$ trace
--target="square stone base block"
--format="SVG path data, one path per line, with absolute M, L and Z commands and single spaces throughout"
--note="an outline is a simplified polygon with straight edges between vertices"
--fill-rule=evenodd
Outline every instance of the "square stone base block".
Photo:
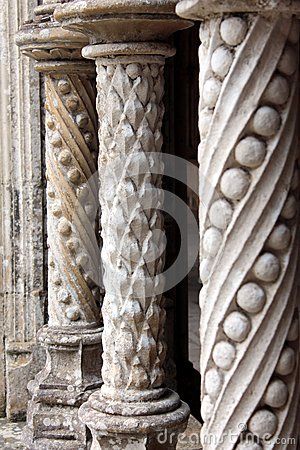
M 41 404 L 31 401 L 28 409 L 29 413 L 28 417 L 27 424 L 23 431 L 23 439 L 28 449 L 33 450 L 86 450 L 90 448 L 91 440 L 91 435 L 85 425 L 81 423 L 78 417 L 78 407 L 67 406 L 63 405 L 59 406 Z

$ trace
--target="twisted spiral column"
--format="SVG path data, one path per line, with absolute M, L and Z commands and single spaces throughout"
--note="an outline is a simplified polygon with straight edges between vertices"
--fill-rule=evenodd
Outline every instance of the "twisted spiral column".
M 250 14 L 243 14 L 243 4 L 235 6 L 237 13 L 206 19 L 201 25 L 199 126 L 201 137 L 199 152 L 200 176 L 200 274 L 203 284 L 200 296 L 201 316 L 200 332 L 201 338 L 202 410 L 203 419 L 202 442 L 204 449 L 250 449 L 283 448 L 296 449 L 298 440 L 297 408 L 299 404 L 299 332 L 297 286 L 298 241 L 298 144 L 297 139 L 299 24 L 297 19 L 280 15 L 273 10 L 270 15 L 255 14 L 256 3 Z M 216 1 L 212 8 L 235 10 L 231 1 L 221 5 Z M 177 8 L 181 14 L 190 16 L 183 3 Z M 201 1 L 192 13 L 202 16 Z
M 49 322 L 39 333 L 39 340 L 46 350 L 47 360 L 44 368 L 28 386 L 32 398 L 29 404 L 24 439 L 28 448 L 38 450 L 57 449 L 80 450 L 88 445 L 89 434 L 86 427 L 78 420 L 78 408 L 96 388 L 101 387 L 101 345 L 102 331 L 100 285 L 99 275 L 100 257 L 98 237 L 98 186 L 96 170 L 98 153 L 95 74 L 93 64 L 82 59 L 81 50 L 86 41 L 82 34 L 64 31 L 53 19 L 52 13 L 56 5 L 51 0 L 35 9 L 35 20 L 24 25 L 18 35 L 17 42 L 23 53 L 36 60 L 35 68 L 44 75 L 46 100 L 45 107 L 46 139 L 47 221 L 49 270 L 48 275 L 48 308 Z
M 98 269 L 99 261 L 97 237 L 95 231 L 95 222 L 97 211 L 97 185 L 94 173 L 96 172 L 97 146 L 96 118 L 93 103 L 95 92 L 93 84 L 93 68 L 88 68 L 92 74 L 82 74 L 86 67 L 77 67 L 78 73 L 72 73 L 72 64 L 63 63 L 66 73 L 54 73 L 46 75 L 46 151 L 48 214 L 49 274 L 49 326 L 68 326 L 73 323 L 80 326 L 99 323 L 99 296 Z

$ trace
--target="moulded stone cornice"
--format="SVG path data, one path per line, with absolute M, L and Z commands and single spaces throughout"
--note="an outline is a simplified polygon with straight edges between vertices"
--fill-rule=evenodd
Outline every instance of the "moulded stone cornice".
M 60 23 L 56 22 L 53 17 L 54 10 L 59 4 L 67 2 L 65 0 L 44 0 L 43 4 L 34 8 L 34 19 L 25 23 L 17 34 L 16 39 L 16 43 L 21 49 L 22 53 L 38 61 L 45 60 L 67 60 L 82 59 L 81 54 L 81 50 L 88 42 L 88 38 L 81 33 L 63 29 Z
M 82 32 L 90 36 L 90 43 L 105 43 L 116 42 L 164 40 L 178 30 L 189 27 L 191 23 L 178 18 L 175 13 L 175 7 L 177 2 L 174 0 L 155 0 L 153 1 L 137 0 L 132 1 L 128 0 L 90 0 L 88 1 L 77 1 L 66 4 L 59 5 L 55 10 L 54 15 L 55 20 L 62 22 L 63 26 L 66 28 Z
M 191 19 L 200 20 L 216 14 L 225 13 L 243 13 L 241 12 L 264 13 L 268 14 L 281 12 L 280 13 L 296 14 L 300 14 L 300 0 L 266 0 L 264 1 L 258 0 L 182 0 L 176 5 L 176 13 L 181 17 Z
M 43 61 L 47 62 L 52 61 L 78 61 L 74 67 L 77 71 L 83 66 L 89 66 L 88 62 L 83 60 L 81 53 L 82 48 L 88 44 L 88 38 L 81 33 L 63 29 L 59 23 L 53 21 L 50 16 L 48 17 L 40 15 L 36 10 L 36 20 L 25 23 L 16 36 L 16 42 L 23 54 L 34 59 L 39 62 Z M 42 71 L 47 68 L 39 64 L 35 69 Z M 93 67 L 89 67 L 94 71 Z

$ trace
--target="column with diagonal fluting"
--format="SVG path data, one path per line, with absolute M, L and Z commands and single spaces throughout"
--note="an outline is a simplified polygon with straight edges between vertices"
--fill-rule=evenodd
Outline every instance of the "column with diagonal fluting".
M 76 28 L 93 36 L 91 44 L 83 49 L 83 57 L 97 60 L 97 107 L 99 118 L 99 162 L 101 225 L 103 242 L 102 255 L 104 274 L 105 297 L 102 310 L 104 326 L 103 337 L 103 386 L 81 408 L 79 414 L 81 419 L 92 431 L 94 449 L 133 448 L 154 450 L 160 448 L 175 449 L 178 433 L 186 427 L 189 410 L 176 393 L 164 387 L 163 363 L 165 356 L 163 337 L 165 314 L 162 297 L 163 289 L 164 243 L 163 222 L 160 210 L 163 204 L 161 185 L 161 159 L 164 80 L 163 74 L 165 58 L 174 55 L 174 49 L 163 41 L 173 32 L 190 24 L 175 17 L 172 1 L 152 2 L 146 5 L 139 2 L 105 3 L 99 1 L 64 5 L 56 10 L 55 16 L 68 29 Z
M 101 383 L 101 342 L 102 334 L 100 309 L 101 305 L 99 272 L 100 258 L 98 235 L 98 183 L 97 168 L 98 146 L 97 132 L 95 72 L 93 65 L 81 58 L 81 50 L 86 41 L 83 35 L 62 30 L 52 17 L 54 7 L 53 2 L 47 2 L 37 8 L 35 20 L 24 25 L 18 35 L 17 42 L 24 54 L 36 60 L 35 68 L 44 75 L 45 101 L 47 204 L 48 266 L 48 310 L 49 322 L 39 333 L 39 341 L 46 348 L 47 360 L 44 368 L 28 386 L 32 397 L 29 403 L 25 442 L 30 449 L 68 449 L 73 450 L 85 448 L 88 441 L 87 428 L 78 420 L 78 408 Z
M 185 16 L 204 18 L 200 33 L 200 92 L 199 125 L 201 140 L 199 151 L 200 175 L 200 274 L 203 284 L 200 296 L 201 316 L 200 332 L 201 338 L 202 414 L 204 421 L 202 439 L 203 449 L 241 449 L 297 448 L 298 434 L 297 408 L 299 403 L 299 332 L 297 286 L 298 242 L 298 144 L 297 140 L 299 23 L 292 13 L 297 11 L 297 5 L 283 5 L 276 11 L 273 6 L 230 2 L 217 2 L 207 10 L 203 10 L 203 1 L 198 1 L 192 7 L 183 1 L 178 7 L 178 13 Z M 206 19 L 205 14 L 219 13 L 219 17 Z

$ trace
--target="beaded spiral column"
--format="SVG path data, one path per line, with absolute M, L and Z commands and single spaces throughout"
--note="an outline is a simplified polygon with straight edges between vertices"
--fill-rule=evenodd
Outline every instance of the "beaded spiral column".
M 165 354 L 163 335 L 165 312 L 163 307 L 160 275 L 163 271 L 164 259 L 164 241 L 162 216 L 159 210 L 163 204 L 161 185 L 160 154 L 162 143 L 161 129 L 164 110 L 162 100 L 164 89 L 163 73 L 165 58 L 174 54 L 173 48 L 162 42 L 154 42 L 158 38 L 162 39 L 189 23 L 177 19 L 169 2 L 154 2 L 150 5 L 142 5 L 138 2 L 97 2 L 72 3 L 56 10 L 55 16 L 65 26 L 93 34 L 93 44 L 83 49 L 83 56 L 96 60 L 98 96 L 97 105 L 100 125 L 99 134 L 100 148 L 99 152 L 100 200 L 102 215 L 101 225 L 103 241 L 102 259 L 104 270 L 105 297 L 102 310 L 104 323 L 103 342 L 103 386 L 80 409 L 80 418 L 91 430 L 93 437 L 92 449 L 136 448 L 141 449 L 175 448 L 178 433 L 185 429 L 189 412 L 188 406 L 182 402 L 176 393 L 164 387 L 163 365 Z M 158 13 L 161 5 L 163 15 Z
M 199 123 L 201 142 L 199 149 L 200 180 L 200 274 L 203 284 L 200 296 L 201 326 L 202 415 L 205 423 L 202 434 L 203 449 L 251 449 L 282 448 L 296 449 L 299 430 L 297 422 L 297 407 L 299 403 L 299 333 L 297 287 L 298 237 L 298 147 L 297 138 L 299 23 L 293 16 L 293 4 L 288 8 L 281 3 L 282 11 L 266 6 L 259 7 L 258 2 L 215 2 L 204 11 L 204 2 L 181 2 L 177 12 L 185 17 L 204 18 L 200 34 L 200 96 Z M 205 14 L 222 13 L 212 19 L 205 19 Z
M 100 298 L 98 272 L 100 264 L 97 233 L 98 185 L 95 176 L 98 153 L 97 132 L 95 74 L 94 65 L 81 58 L 81 49 L 87 41 L 83 35 L 66 31 L 49 18 L 54 6 L 44 5 L 36 9 L 36 21 L 24 25 L 17 38 L 17 42 L 24 54 L 36 60 L 36 69 L 45 75 L 46 117 L 46 166 L 47 188 L 47 223 L 49 254 L 48 293 L 48 309 L 49 321 L 39 334 L 39 341 L 45 347 L 47 355 L 46 366 L 29 385 L 32 398 L 28 410 L 28 421 L 25 434 L 26 443 L 30 449 L 59 449 L 64 448 L 72 450 L 86 448 L 88 435 L 86 428 L 78 419 L 78 408 L 101 383 L 101 333 Z

